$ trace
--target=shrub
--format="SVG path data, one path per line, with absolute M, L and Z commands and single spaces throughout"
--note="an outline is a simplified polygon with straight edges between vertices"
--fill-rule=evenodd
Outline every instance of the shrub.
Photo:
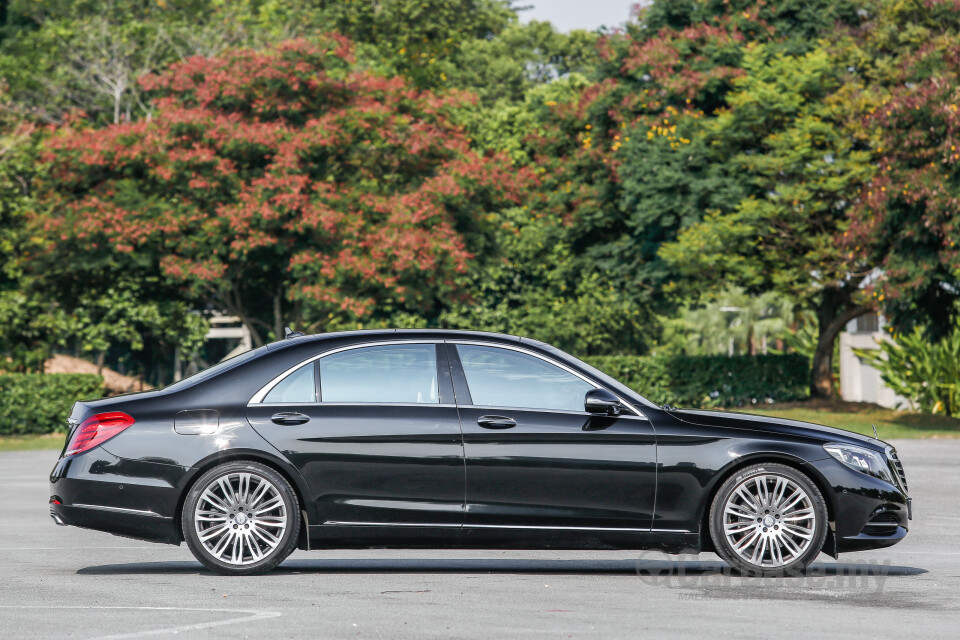
M 779 402 L 806 399 L 809 395 L 810 364 L 808 358 L 797 354 L 756 356 L 601 356 L 584 358 L 586 361 L 622 382 L 655 403 L 692 407 L 731 407 L 775 401 Z
M 66 431 L 66 420 L 74 403 L 79 400 L 103 397 L 103 377 L 91 374 L 27 374 L 7 373 L 0 376 L 0 435 L 42 434 Z
M 938 343 L 932 343 L 919 328 L 910 333 L 897 336 L 896 342 L 882 341 L 878 350 L 854 350 L 856 355 L 878 370 L 883 381 L 898 394 L 906 398 L 918 409 L 927 413 L 953 415 L 960 415 L 960 328 L 956 328 Z

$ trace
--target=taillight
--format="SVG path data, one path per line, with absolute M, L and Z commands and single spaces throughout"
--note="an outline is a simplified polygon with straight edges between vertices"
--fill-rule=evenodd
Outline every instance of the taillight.
M 75 429 L 65 450 L 64 457 L 74 455 L 91 449 L 101 444 L 120 433 L 127 428 L 134 424 L 134 419 L 126 413 L 120 412 L 107 412 L 94 415 L 87 418 Z

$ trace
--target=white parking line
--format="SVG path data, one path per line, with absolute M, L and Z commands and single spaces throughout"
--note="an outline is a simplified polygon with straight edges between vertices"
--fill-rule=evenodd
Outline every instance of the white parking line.
M 228 613 L 245 614 L 240 617 L 217 621 L 185 625 L 105 636 L 98 636 L 95 640 L 116 640 L 143 637 L 166 634 L 176 634 L 181 632 L 199 630 L 222 626 L 275 618 L 283 615 L 278 611 L 200 608 L 132 606 L 67 606 L 43 604 L 45 605 L 0 605 L 0 609 L 68 609 L 72 610 L 83 609 L 110 610 L 155 611 L 171 611 L 180 612 L 185 611 L 219 613 Z

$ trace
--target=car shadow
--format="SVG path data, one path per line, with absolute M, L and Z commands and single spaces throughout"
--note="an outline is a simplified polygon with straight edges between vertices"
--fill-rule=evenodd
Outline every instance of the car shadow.
M 677 576 L 736 575 L 728 564 L 716 561 L 680 561 L 635 559 L 607 560 L 572 559 L 568 560 L 495 558 L 488 559 L 289 559 L 268 575 L 337 574 L 403 574 L 407 573 L 466 574 L 593 575 Z M 77 570 L 78 575 L 101 576 L 115 575 L 214 574 L 195 561 L 178 561 L 112 564 L 91 566 Z M 926 569 L 878 563 L 815 563 L 799 574 L 787 577 L 864 576 L 912 576 L 927 573 Z

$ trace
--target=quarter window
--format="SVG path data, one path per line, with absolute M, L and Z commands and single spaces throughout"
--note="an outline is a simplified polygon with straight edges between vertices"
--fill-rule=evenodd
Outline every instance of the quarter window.
M 266 396 L 264 400 L 265 403 L 317 403 L 317 394 L 314 374 L 315 368 L 314 363 L 310 362 L 291 373 L 274 386 Z
M 360 403 L 414 403 L 418 404 L 439 403 L 436 350 L 435 344 L 400 344 L 357 348 L 332 354 L 319 359 L 321 390 L 321 402 Z
M 576 376 L 539 358 L 513 350 L 473 345 L 456 345 L 466 377 L 473 405 L 572 411 L 583 411 L 585 393 L 595 387 Z

